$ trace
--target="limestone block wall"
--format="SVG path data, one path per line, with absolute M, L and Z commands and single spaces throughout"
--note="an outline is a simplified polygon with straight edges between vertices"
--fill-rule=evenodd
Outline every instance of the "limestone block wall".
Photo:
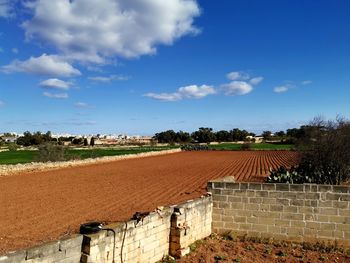
M 161 260 L 164 255 L 168 255 L 169 251 L 170 220 L 172 212 L 172 208 L 167 208 L 160 211 L 151 213 L 138 222 L 137 220 L 133 220 L 123 223 L 112 224 L 105 227 L 111 229 L 110 231 L 105 230 L 95 234 L 89 235 L 84 235 L 82 252 L 83 252 L 81 262 L 85 263 L 92 262 L 106 262 L 104 263 L 113 262 L 155 262 Z
M 175 207 L 171 219 L 170 247 L 170 254 L 176 257 L 180 257 L 190 252 L 189 245 L 200 239 L 203 239 L 211 234 L 212 212 L 212 201 L 210 197 L 205 197 L 195 200 L 190 200 L 185 203 L 179 205 Z
M 81 235 L 75 235 L 68 238 L 63 239 L 45 244 L 40 246 L 34 247 L 24 250 L 13 252 L 9 254 L 4 256 L 0 256 L 0 263 L 40 263 L 46 262 L 67 263 L 80 262 L 83 236 Z
M 213 232 L 220 233 L 231 231 L 241 235 L 297 241 L 306 241 L 310 242 L 330 240 L 335 241 L 340 245 L 350 246 L 350 187 L 344 186 L 337 186 L 308 184 L 300 185 L 278 184 L 241 183 L 225 182 L 219 180 L 208 183 L 208 190 L 213 194 Z

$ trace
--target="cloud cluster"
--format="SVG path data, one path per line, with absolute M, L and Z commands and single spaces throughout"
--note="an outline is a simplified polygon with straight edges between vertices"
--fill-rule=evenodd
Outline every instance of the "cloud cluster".
M 253 86 L 258 85 L 263 79 L 264 78 L 260 76 L 258 77 L 252 77 L 247 73 L 240 71 L 234 71 L 236 72 L 231 72 L 226 75 L 229 80 L 231 80 L 231 82 L 226 84 L 221 85 L 221 89 L 224 93 L 225 95 L 230 96 L 245 95 L 253 91 Z
M 54 76 L 68 77 L 81 75 L 80 71 L 72 66 L 72 65 L 65 61 L 61 57 L 54 55 L 50 55 L 44 54 L 38 57 L 31 57 L 27 60 L 23 61 L 17 60 L 12 61 L 9 65 L 3 66 L 1 68 L 2 71 L 6 73 L 24 72 L 25 73 L 37 75 Z
M 305 80 L 299 83 L 299 84 L 292 81 L 286 81 L 286 84 L 280 85 L 273 88 L 273 91 L 276 93 L 285 93 L 291 90 L 296 88 L 300 85 L 304 85 L 303 86 L 312 84 L 312 81 L 310 80 Z
M 215 89 L 211 86 L 205 85 L 200 86 L 194 85 L 188 85 L 190 86 L 181 87 L 176 91 L 178 92 L 170 93 L 148 93 L 143 96 L 145 96 L 154 99 L 164 101 L 176 101 L 181 100 L 186 98 L 189 99 L 198 99 L 203 98 L 209 95 L 214 94 L 216 93 Z
M 200 10 L 196 0 L 133 0 L 129 1 L 113 0 L 83 0 L 67 1 L 37 0 L 28 2 L 24 5 L 32 12 L 32 19 L 25 21 L 22 25 L 27 40 L 38 40 L 42 43 L 51 45 L 57 48 L 62 55 L 69 59 L 83 62 L 104 63 L 110 58 L 117 57 L 132 58 L 155 53 L 157 44 L 171 45 L 176 40 L 188 34 L 194 34 L 199 31 L 193 24 L 194 18 L 200 15 Z
M 69 90 L 69 88 L 73 85 L 72 82 L 64 81 L 56 78 L 52 78 L 41 82 L 40 83 L 39 85 L 46 88 L 56 89 Z
M 148 93 L 143 96 L 145 96 L 154 99 L 164 101 L 178 101 L 184 99 L 198 99 L 221 92 L 226 96 L 230 96 L 245 95 L 253 91 L 253 86 L 257 85 L 264 79 L 261 76 L 257 77 L 250 77 L 249 74 L 242 72 L 231 72 L 225 76 L 232 82 L 225 84 L 221 85 L 219 89 L 209 85 L 201 85 L 203 86 L 192 85 L 179 88 L 176 92 L 170 93 Z

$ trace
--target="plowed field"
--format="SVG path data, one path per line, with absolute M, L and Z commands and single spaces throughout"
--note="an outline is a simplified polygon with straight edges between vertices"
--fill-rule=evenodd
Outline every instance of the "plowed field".
M 208 152 L 185 152 L 167 155 L 119 161 L 43 172 L 25 173 L 0 178 L 0 255 L 12 250 L 28 247 L 48 241 L 57 239 L 63 236 L 77 231 L 81 223 L 92 220 L 97 220 L 107 222 L 119 221 L 128 219 L 137 211 L 150 211 L 161 205 L 175 204 L 189 199 L 198 197 L 205 192 L 207 181 L 211 179 L 232 175 L 239 181 L 261 181 L 267 174 L 270 167 L 276 168 L 281 165 L 290 166 L 297 163 L 297 153 L 286 151 L 248 151 L 244 152 L 234 151 L 229 152 L 215 151 Z

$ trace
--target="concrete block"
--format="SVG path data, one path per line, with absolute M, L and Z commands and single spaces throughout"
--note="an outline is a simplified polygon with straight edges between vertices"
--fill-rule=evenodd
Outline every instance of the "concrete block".
M 76 234 L 78 235 L 73 235 L 69 237 L 62 239 L 59 242 L 59 250 L 63 251 L 69 248 L 82 246 L 83 236 L 84 235 L 80 235 Z
M 21 250 L 19 251 L 11 252 L 6 255 L 2 256 L 0 256 L 0 262 L 3 263 L 20 263 L 25 262 L 26 256 L 26 252 L 25 250 Z
M 276 189 L 276 184 L 263 183 L 262 186 L 262 190 L 273 191 L 277 190 Z
M 43 245 L 30 248 L 26 250 L 26 260 L 38 258 L 41 258 L 49 255 L 54 254 L 59 252 L 59 241 L 55 241 L 53 242 L 47 243 Z

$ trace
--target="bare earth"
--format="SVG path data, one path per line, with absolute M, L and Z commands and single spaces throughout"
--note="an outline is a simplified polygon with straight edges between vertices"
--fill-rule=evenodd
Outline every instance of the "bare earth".
M 235 176 L 238 181 L 261 181 L 267 174 L 270 167 L 276 168 L 281 165 L 290 166 L 297 163 L 297 153 L 286 151 L 253 151 L 237 152 L 211 151 L 209 152 L 185 152 L 166 155 L 73 167 L 50 171 L 17 174 L 0 178 L 0 255 L 10 251 L 28 247 L 52 240 L 56 240 L 62 236 L 77 232 L 80 224 L 88 221 L 95 220 L 106 222 L 114 222 L 128 219 L 137 211 L 153 211 L 157 206 L 175 204 L 190 199 L 199 197 L 206 192 L 206 185 L 208 180 L 231 175 Z
M 270 262 L 307 263 L 325 262 L 342 263 L 350 263 L 350 256 L 349 251 L 340 249 L 314 245 L 303 245 L 287 243 L 282 242 L 282 243 L 269 244 L 257 243 L 246 241 L 234 241 L 224 240 L 219 237 L 214 239 L 208 238 L 192 245 L 192 251 L 188 256 L 184 257 L 177 261 L 179 263 L 209 263 L 232 262 L 243 262 L 265 263 Z

